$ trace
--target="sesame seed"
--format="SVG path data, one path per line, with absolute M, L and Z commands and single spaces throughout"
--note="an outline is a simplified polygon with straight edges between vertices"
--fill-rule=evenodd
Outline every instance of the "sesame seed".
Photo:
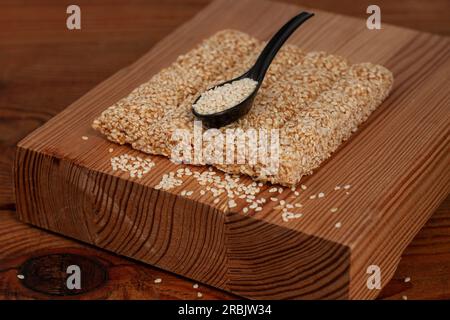
M 24 275 L 20 274 L 18 274 L 17 277 L 18 279 L 22 280 L 26 277 Z
M 336 207 L 332 208 L 329 210 L 333 213 L 337 212 L 338 210 L 338 208 Z
M 303 184 L 302 183 L 301 188 L 302 190 L 306 190 L 307 188 L 307 186 Z
M 196 284 L 193 284 L 193 288 L 195 289 L 199 288 L 199 286 L 196 282 Z
M 255 89 L 258 83 L 257 81 L 249 78 L 245 78 L 215 87 L 202 93 L 200 97 L 193 106 L 196 112 L 200 114 L 211 114 L 223 111 L 232 107 L 238 104 L 247 98 Z
M 197 296 L 198 298 L 202 298 L 203 296 L 204 295 L 200 292 L 197 292 Z
M 316 195 L 312 195 L 308 198 L 311 199 L 315 199 L 316 197 Z
M 130 177 L 136 177 L 140 178 L 147 173 L 155 166 L 154 162 L 150 159 L 141 159 L 140 157 L 136 157 L 126 154 L 124 154 L 119 156 L 110 158 L 110 161 L 113 172 L 118 170 L 129 173 Z
M 408 300 L 407 296 L 405 295 L 403 295 L 402 298 L 404 300 Z
M 162 282 L 162 279 L 160 278 L 158 278 L 154 280 L 154 283 L 157 284 Z
M 113 148 L 109 148 L 108 152 L 109 150 L 109 153 L 111 153 L 115 150 Z
M 350 189 L 351 185 L 345 185 L 344 188 L 345 189 L 347 190 Z
M 335 225 L 336 228 L 341 228 L 342 224 L 341 222 L 337 222 Z
M 405 283 L 407 283 L 411 281 L 411 278 L 409 277 L 405 277 L 404 280 Z
M 85 141 L 89 139 L 87 138 L 89 137 L 85 136 L 80 137 L 83 139 L 81 140 L 85 140 Z
M 326 195 L 322 192 L 321 192 L 318 194 L 318 198 L 322 198 Z
M 237 205 L 235 201 L 233 200 L 229 200 L 228 202 L 228 206 L 231 208 L 238 206 Z
M 155 189 L 159 189 L 168 190 L 181 185 L 183 181 L 174 177 L 174 173 L 172 172 L 167 173 L 169 174 L 163 174 L 162 180 L 160 181 L 158 185 L 155 186 Z

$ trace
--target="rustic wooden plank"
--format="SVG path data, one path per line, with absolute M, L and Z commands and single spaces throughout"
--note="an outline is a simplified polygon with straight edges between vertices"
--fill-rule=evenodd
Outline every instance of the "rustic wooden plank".
M 405 297 L 408 299 L 442 299 L 446 300 L 450 299 L 449 289 L 450 261 L 450 197 L 447 197 L 423 228 L 405 250 L 402 256 L 401 260 L 393 278 L 380 294 L 379 299 L 402 299 Z
M 114 255 L 106 252 L 25 224 L 19 221 L 14 213 L 9 211 L 0 211 L 0 239 L 3 244 L 0 248 L 0 299 L 87 299 L 197 299 L 197 292 L 201 292 L 204 299 L 232 299 L 236 297 L 222 291 L 201 285 L 198 290 L 194 290 L 192 281 L 144 264 Z M 379 295 L 378 299 L 401 299 L 405 296 L 409 299 L 450 299 L 448 288 L 448 281 L 450 274 L 450 197 L 448 197 L 407 248 L 404 253 L 394 276 Z M 33 288 L 26 287 L 17 276 L 20 272 L 27 278 L 28 272 L 21 267 L 28 261 L 46 262 L 42 267 L 45 272 L 45 279 L 54 279 L 60 276 L 59 269 L 50 268 L 61 261 L 49 260 L 55 255 L 63 256 L 70 255 L 80 256 L 84 259 L 92 259 L 102 266 L 107 273 L 107 281 L 103 282 L 95 290 L 79 292 L 75 295 L 64 295 L 64 291 L 57 291 L 65 281 L 57 283 L 44 280 L 39 281 L 40 287 L 47 286 L 47 292 L 38 292 Z M 160 285 L 153 283 L 156 278 L 163 279 Z M 404 281 L 409 278 L 409 282 Z
M 372 263 L 386 263 L 381 267 L 387 272 L 386 279 L 391 277 L 401 251 L 427 219 L 432 211 L 448 192 L 449 176 L 440 174 L 446 161 L 445 147 L 448 143 L 448 119 L 436 105 L 440 98 L 446 98 L 445 82 L 440 81 L 448 70 L 448 39 L 432 36 L 388 26 L 388 37 L 366 30 L 362 21 L 321 13 L 301 37 L 294 37 L 307 49 L 322 49 L 347 56 L 354 61 L 367 60 L 385 64 L 395 72 L 398 85 L 391 97 L 370 120 L 368 124 L 307 182 L 312 191 L 322 191 L 332 188 L 336 183 L 357 181 L 357 191 L 343 203 L 344 215 L 339 217 L 345 226 L 337 232 L 333 227 L 333 218 L 322 213 L 334 203 L 344 200 L 337 197 L 326 197 L 322 203 L 311 203 L 305 210 L 316 213 L 311 221 L 285 226 L 275 212 L 263 212 L 255 218 L 234 219 L 234 214 L 225 216 L 227 224 L 254 224 L 258 228 L 266 223 L 272 226 L 268 234 L 275 236 L 281 227 L 288 235 L 291 230 L 298 232 L 296 242 L 303 242 L 303 235 L 313 235 L 311 239 L 331 244 L 340 244 L 340 257 L 346 257 L 347 248 L 352 248 L 351 260 L 351 278 L 353 282 L 348 291 L 338 297 L 373 297 L 375 293 L 364 290 L 365 282 L 358 278 L 363 276 L 369 258 Z M 93 161 L 94 157 L 106 153 L 109 144 L 93 134 L 87 125 L 98 112 L 115 101 L 204 37 L 224 27 L 234 27 L 248 32 L 260 38 L 267 38 L 276 26 L 299 9 L 295 7 L 243 1 L 223 15 L 222 2 L 215 3 L 191 22 L 179 29 L 131 67 L 119 73 L 89 93 L 22 143 L 18 155 L 17 168 L 23 169 L 16 181 L 19 187 L 25 187 L 31 175 L 25 170 L 43 168 L 37 175 L 60 173 L 72 183 L 72 189 L 66 188 L 68 194 L 81 193 L 83 184 L 90 186 L 96 195 L 108 198 L 116 194 L 112 191 L 95 189 L 96 183 L 111 183 L 126 194 L 133 189 L 141 190 L 142 185 L 155 186 L 157 175 L 136 184 L 128 183 L 125 178 L 111 178 L 107 159 Z M 129 252 L 119 240 L 114 244 L 114 222 L 107 226 L 109 234 L 98 236 L 96 228 L 89 230 L 90 222 L 97 228 L 94 209 L 85 226 L 76 223 L 86 217 L 79 202 L 92 211 L 92 206 L 89 202 L 91 195 L 84 193 L 69 201 L 73 208 L 57 206 L 41 200 L 52 198 L 46 187 L 35 184 L 30 190 L 36 198 L 26 199 L 26 193 L 18 193 L 19 210 L 25 220 L 113 250 L 125 254 Z M 198 279 L 193 270 L 184 269 L 174 260 L 176 248 L 161 242 L 157 247 L 164 255 L 142 253 L 141 259 Z M 204 278 L 218 286 L 251 296 L 256 292 L 244 286 L 237 288 L 232 284 L 242 278 L 231 272 L 225 276 L 221 271 L 213 280 L 208 275 Z M 416 198 L 430 188 L 432 192 L 419 210 L 410 215 L 411 220 L 399 224 Z M 295 295 L 269 288 L 265 297 L 300 297 L 311 294 L 307 286 L 301 286 Z M 398 243 L 392 240 L 391 247 L 383 246 L 389 228 L 381 228 L 388 224 L 399 229 L 392 238 L 403 236 Z M 183 208 L 189 201 L 177 197 L 172 193 L 168 193 L 162 198 Z M 228 226 L 223 240 L 234 246 L 233 239 L 237 234 Z M 251 23 L 258 18 L 264 21 L 273 21 L 272 25 L 256 30 L 256 24 Z M 412 162 L 412 150 L 424 150 L 422 161 Z M 81 135 L 91 135 L 88 143 L 72 144 L 69 149 L 67 141 L 80 141 Z M 173 222 L 169 221 L 163 229 L 168 234 L 176 234 Z M 243 19 L 236 19 L 250 5 L 257 6 Z M 171 209 L 158 214 L 167 213 L 182 222 L 184 218 L 175 215 L 176 209 Z M 425 132 L 417 129 L 422 122 L 434 124 Z M 375 251 L 378 245 L 392 253 L 383 260 L 384 253 Z M 49 219 L 41 215 L 50 210 L 59 214 Z M 127 215 L 125 206 L 115 214 L 122 219 Z M 426 112 L 419 107 L 421 102 L 427 102 L 431 109 Z M 223 260 L 223 252 L 212 250 L 207 257 L 218 255 Z M 347 278 L 345 263 L 337 263 L 345 269 L 340 273 L 342 279 Z M 213 226 L 221 231 L 221 220 L 213 219 Z M 399 170 L 385 170 L 391 166 L 398 169 L 398 163 L 407 164 Z M 410 120 L 406 130 L 400 125 L 405 118 Z M 368 45 L 378 49 L 374 53 L 365 51 Z M 56 136 L 64 127 L 67 133 L 64 137 Z M 422 93 L 428 89 L 432 91 L 432 98 Z M 223 204 L 212 209 L 212 217 L 215 210 L 223 210 Z M 370 242 L 373 252 L 369 252 L 365 241 Z M 48 186 L 58 186 L 57 177 Z M 365 157 L 375 149 L 372 159 Z M 209 204 L 197 202 L 202 209 Z M 197 221 L 203 221 L 200 214 L 196 213 Z M 60 120 L 73 119 L 77 115 L 77 122 Z M 412 94 L 411 87 L 421 87 Z M 87 173 L 86 166 L 97 173 Z M 150 198 L 152 192 L 141 191 Z M 30 216 L 34 212 L 41 212 L 40 216 Z M 410 113 L 417 113 L 416 117 L 411 120 Z M 361 39 L 369 39 L 361 47 Z M 190 28 L 198 30 L 194 35 Z M 200 28 L 206 24 L 211 28 Z M 118 152 L 127 150 L 124 146 Z M 165 161 L 161 159 L 156 167 Z
M 183 299 L 190 300 L 199 299 L 198 292 L 202 294 L 202 299 L 235 299 L 236 297 L 225 292 L 200 284 L 198 288 L 193 288 L 194 282 L 159 269 L 118 256 L 72 240 L 67 239 L 20 222 L 12 211 L 0 211 L 0 240 L 2 244 L 0 248 L 0 299 L 138 299 Z M 82 283 L 81 290 L 68 291 L 65 285 L 67 276 L 66 269 L 71 264 L 76 264 L 80 266 Z M 19 279 L 16 275 L 23 275 L 25 279 Z M 155 279 L 161 279 L 161 283 L 155 283 Z

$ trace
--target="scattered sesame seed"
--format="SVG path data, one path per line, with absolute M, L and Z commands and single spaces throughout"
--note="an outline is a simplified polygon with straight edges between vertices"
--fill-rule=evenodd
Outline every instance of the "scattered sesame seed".
M 337 222 L 335 225 L 336 228 L 341 228 L 342 224 L 341 222 Z
M 238 206 L 237 205 L 235 201 L 233 200 L 229 200 L 228 202 L 228 206 L 231 208 Z
M 244 207 L 243 209 L 243 213 L 247 213 L 249 210 L 249 208 L 248 207 Z
M 334 213 L 338 211 L 338 208 L 336 207 L 332 208 L 329 210 Z
M 161 181 L 160 181 L 158 185 L 155 186 L 155 189 L 160 190 L 158 189 L 168 190 L 181 185 L 183 181 L 174 177 L 174 173 L 173 172 L 169 172 L 169 173 L 164 174 Z
M 88 141 L 88 137 L 86 136 L 82 136 L 81 138 L 86 141 L 87 139 Z
M 405 283 L 407 283 L 411 281 L 411 278 L 409 277 L 405 277 L 404 280 Z
M 126 154 L 121 155 L 116 157 L 112 157 L 110 160 L 111 166 L 113 171 L 121 170 L 121 171 L 129 173 L 130 177 L 136 177 L 141 178 L 145 174 L 149 172 L 155 165 L 155 164 L 150 158 L 144 159 Z
M 154 283 L 157 284 L 162 282 L 162 279 L 160 278 L 158 278 L 154 280 Z
M 340 186 L 336 186 L 334 189 L 335 191 L 336 189 L 336 191 L 341 189 L 341 187 Z
M 278 189 L 274 187 L 275 188 L 271 188 L 269 191 L 269 193 L 272 193 L 277 192 Z
M 271 197 L 270 200 L 274 202 L 278 201 L 278 198 L 274 197 Z
M 402 298 L 404 300 L 408 300 L 407 296 L 405 295 L 403 295 Z
M 109 150 L 109 153 L 111 153 L 115 150 L 113 148 L 109 148 L 108 152 Z
M 22 280 L 26 277 L 24 275 L 20 274 L 18 274 L 17 277 L 18 279 Z
M 294 194 L 295 196 L 299 196 L 300 193 L 297 191 L 295 191 Z
M 198 298 L 202 298 L 203 296 L 204 295 L 200 292 L 197 292 L 197 296 Z
M 284 211 L 284 209 L 282 215 L 282 220 L 285 222 L 287 222 L 292 219 L 297 219 L 302 217 L 304 215 L 300 213 L 293 213 L 288 211 Z
M 350 189 L 351 185 L 345 185 L 344 188 L 345 189 L 347 190 Z
M 200 288 L 199 287 L 199 286 L 196 282 L 194 285 L 193 283 L 193 288 L 196 289 Z
M 307 186 L 303 184 L 302 183 L 301 188 L 302 190 L 306 190 L 307 188 Z
M 308 198 L 311 199 L 315 199 L 316 197 L 316 195 L 312 195 Z
M 321 192 L 318 194 L 318 198 L 323 198 L 325 195 L 325 193 Z

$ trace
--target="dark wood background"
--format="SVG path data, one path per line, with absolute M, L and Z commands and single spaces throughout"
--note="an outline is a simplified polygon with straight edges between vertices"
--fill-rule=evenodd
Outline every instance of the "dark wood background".
M 18 141 L 113 73 L 133 62 L 160 40 L 208 4 L 208 0 L 171 0 L 167 1 L 117 0 L 76 1 L 82 12 L 82 31 L 68 31 L 65 26 L 66 8 L 73 1 L 51 0 L 30 1 L 0 0 L 0 221 L 0 299 L 45 299 L 50 298 L 89 299 L 96 298 L 125 299 L 196 299 L 199 291 L 203 299 L 236 298 L 228 294 L 202 285 L 196 290 L 191 281 L 174 275 L 29 226 L 16 220 L 12 180 L 12 168 L 15 146 Z M 380 294 L 379 298 L 402 299 L 450 299 L 450 197 L 448 197 L 404 253 L 395 277 Z M 450 36 L 449 14 L 450 0 L 403 0 L 393 1 L 385 0 L 376 2 L 381 8 L 382 22 Z M 362 18 L 367 18 L 366 9 L 371 1 L 285 0 L 289 2 Z M 82 290 L 68 293 L 61 284 L 66 275 L 60 267 L 73 262 L 78 263 L 90 271 L 88 276 L 83 276 Z M 16 274 L 25 274 L 25 279 L 19 280 Z M 159 277 L 162 283 L 153 283 Z M 404 281 L 409 276 L 410 282 Z

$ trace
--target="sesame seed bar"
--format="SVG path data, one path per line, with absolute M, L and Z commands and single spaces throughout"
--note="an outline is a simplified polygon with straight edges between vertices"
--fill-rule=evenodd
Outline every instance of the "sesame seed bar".
M 304 175 L 310 174 L 339 147 L 388 95 L 393 83 L 392 73 L 384 67 L 368 63 L 351 64 L 344 58 L 322 52 L 306 52 L 290 44 L 283 46 L 271 65 L 260 90 L 249 113 L 234 123 L 220 129 L 237 128 L 245 130 L 251 128 L 280 129 L 280 160 L 278 173 L 267 175 L 263 164 L 215 165 L 219 169 L 229 173 L 249 175 L 252 179 L 290 186 L 296 185 Z M 213 85 L 240 75 L 252 65 L 265 43 L 241 32 L 232 30 L 224 30 L 205 40 L 195 48 L 175 61 L 171 66 L 162 70 L 105 111 L 94 122 L 92 126 L 112 141 L 121 144 L 130 144 L 133 148 L 147 153 L 170 156 L 175 142 L 170 139 L 175 129 L 192 129 L 195 118 L 192 114 L 191 107 L 197 96 Z

